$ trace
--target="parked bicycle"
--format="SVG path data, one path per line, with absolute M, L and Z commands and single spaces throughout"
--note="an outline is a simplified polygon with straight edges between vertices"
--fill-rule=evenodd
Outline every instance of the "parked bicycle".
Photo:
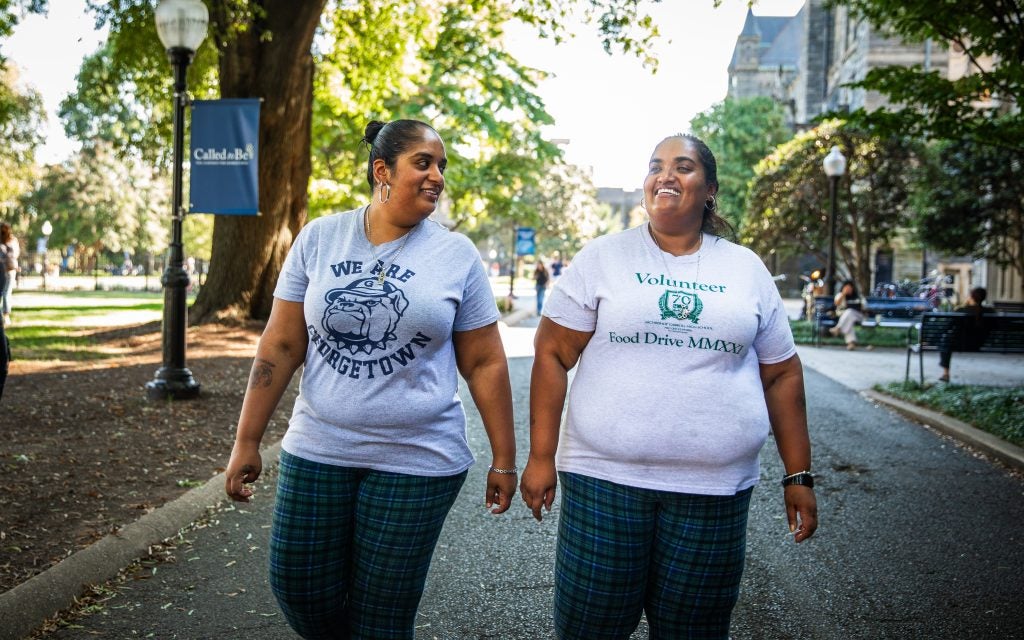
M 903 279 L 895 282 L 884 282 L 876 284 L 872 292 L 873 296 L 886 298 L 913 297 L 927 300 L 932 309 L 951 309 L 957 305 L 957 295 L 955 290 L 952 286 L 954 282 L 953 276 L 938 274 L 934 272 L 928 277 L 920 280 Z

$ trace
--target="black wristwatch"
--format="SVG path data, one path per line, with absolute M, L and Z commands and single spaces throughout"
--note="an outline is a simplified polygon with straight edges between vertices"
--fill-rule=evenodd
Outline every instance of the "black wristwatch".
M 782 486 L 796 485 L 805 486 L 812 489 L 814 485 L 814 476 L 808 471 L 802 471 L 784 477 L 781 482 Z

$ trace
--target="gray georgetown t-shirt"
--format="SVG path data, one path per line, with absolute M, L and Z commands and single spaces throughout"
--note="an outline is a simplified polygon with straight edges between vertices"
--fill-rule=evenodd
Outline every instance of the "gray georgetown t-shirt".
M 281 300 L 303 303 L 309 341 L 299 393 L 282 447 L 291 454 L 321 463 L 428 476 L 452 475 L 467 469 L 474 461 L 467 444 L 465 415 L 458 394 L 458 377 L 451 333 L 481 328 L 500 318 L 477 250 L 466 237 L 449 231 L 432 220 L 424 220 L 407 236 L 376 247 L 377 265 L 363 229 L 365 208 L 317 218 L 302 229 L 286 259 L 274 295 Z M 386 279 L 379 283 L 380 263 L 385 267 Z

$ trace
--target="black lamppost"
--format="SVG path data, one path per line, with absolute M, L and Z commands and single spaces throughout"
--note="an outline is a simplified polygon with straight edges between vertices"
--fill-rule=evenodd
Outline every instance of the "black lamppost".
M 829 231 L 829 244 L 827 257 L 826 278 L 826 290 L 829 297 L 834 296 L 836 267 L 835 262 L 836 229 L 837 209 L 837 188 L 839 179 L 845 173 L 846 165 L 846 158 L 841 152 L 838 146 L 833 146 L 823 161 L 824 172 L 829 178 L 830 206 Z
M 164 288 L 164 308 L 162 338 L 163 362 L 154 379 L 146 384 L 147 395 L 152 399 L 190 399 L 199 396 L 200 387 L 185 364 L 185 338 L 187 319 L 186 293 L 190 278 L 184 267 L 182 236 L 182 222 L 184 214 L 182 203 L 182 169 L 184 142 L 184 115 L 186 103 L 186 71 L 200 43 L 205 39 L 209 20 L 208 10 L 201 0 L 164 0 L 155 8 L 156 26 L 161 41 L 165 47 L 174 71 L 174 91 L 172 201 L 172 231 L 167 264 L 161 280 Z

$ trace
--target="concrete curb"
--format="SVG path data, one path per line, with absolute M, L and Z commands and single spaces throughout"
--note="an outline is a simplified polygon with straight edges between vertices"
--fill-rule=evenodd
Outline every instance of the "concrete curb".
M 220 473 L 201 486 L 158 508 L 114 534 L 109 535 L 66 558 L 53 567 L 0 595 L 0 640 L 17 640 L 28 635 L 54 615 L 72 606 L 91 584 L 101 583 L 116 577 L 119 571 L 149 554 L 151 546 L 175 536 L 210 510 L 228 499 L 224 491 L 224 474 Z M 264 473 L 276 466 L 280 451 L 280 441 L 263 449 Z
M 1014 468 L 1024 470 L 1024 449 L 1001 439 L 954 418 L 872 390 L 864 390 L 861 394 L 868 399 L 887 406 L 914 420 L 918 421 L 974 447 Z

